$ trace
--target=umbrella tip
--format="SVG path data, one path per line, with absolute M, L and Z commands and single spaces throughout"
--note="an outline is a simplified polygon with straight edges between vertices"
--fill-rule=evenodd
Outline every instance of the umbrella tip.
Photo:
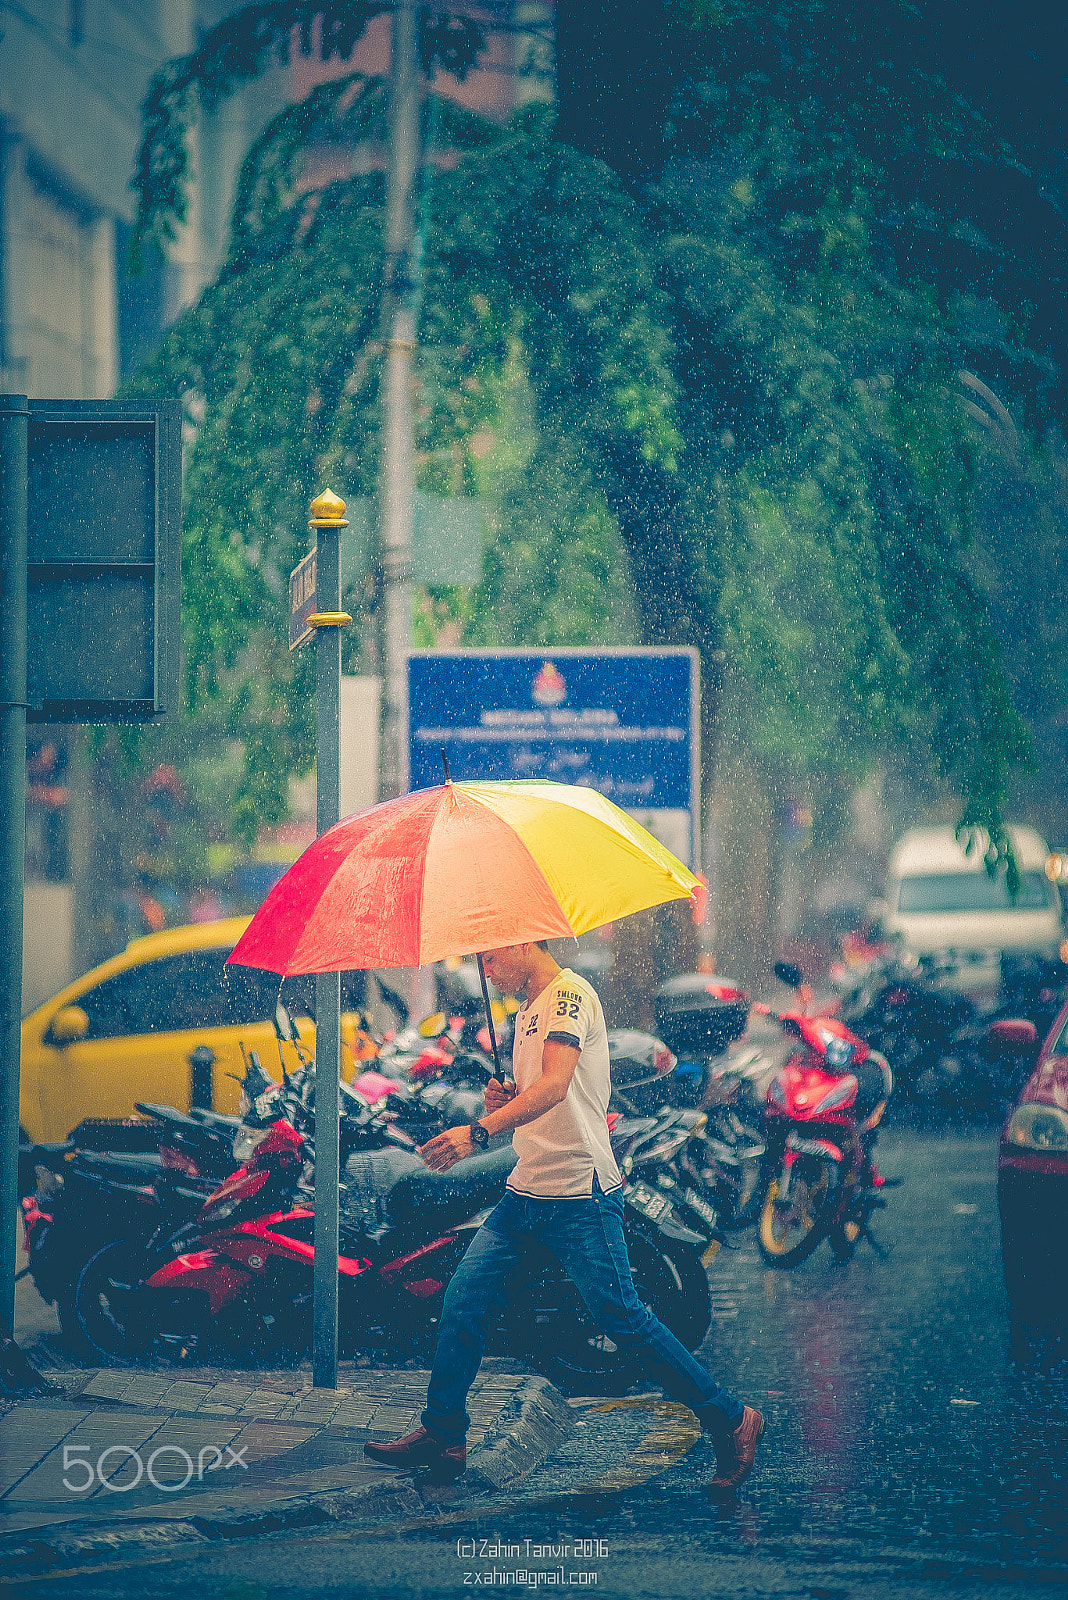
M 445 747 L 441 746 L 441 757 L 445 784 L 450 786 L 452 782 L 450 769 Z

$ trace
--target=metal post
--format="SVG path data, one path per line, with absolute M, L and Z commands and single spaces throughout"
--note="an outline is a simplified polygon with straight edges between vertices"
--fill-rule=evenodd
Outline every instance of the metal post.
M 24 395 L 0 395 L 0 1231 L 0 1325 L 13 1329 L 17 1246 L 19 1113 L 25 841 L 26 721 L 26 601 L 28 401 Z
M 379 563 L 383 587 L 381 667 L 383 675 L 383 729 L 380 792 L 383 800 L 399 794 L 405 763 L 406 720 L 406 664 L 411 632 L 411 555 L 414 488 L 414 440 L 411 397 L 411 379 L 416 337 L 413 303 L 414 190 L 420 150 L 420 89 L 417 72 L 417 9 L 411 0 L 401 0 L 393 11 L 392 36 L 389 161 L 387 178 L 383 336 L 385 360 L 382 378 L 382 436 L 378 504 Z
M 331 1388 L 337 1387 L 338 1307 L 339 1166 L 340 974 L 332 972 L 316 974 L 315 1197 L 313 1298 L 313 1386 Z M 311 527 L 316 530 L 316 613 L 308 620 L 316 626 L 317 685 L 317 832 L 321 835 L 340 819 L 340 737 L 339 714 L 341 659 L 341 628 L 350 618 L 340 611 L 340 529 L 348 525 L 344 517 L 345 503 L 328 490 L 313 501 Z

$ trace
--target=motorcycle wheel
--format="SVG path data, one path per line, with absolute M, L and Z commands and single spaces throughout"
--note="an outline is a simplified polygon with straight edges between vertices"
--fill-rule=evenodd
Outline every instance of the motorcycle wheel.
M 64 1348 L 78 1361 L 91 1363 L 99 1359 L 99 1353 L 86 1339 L 79 1322 L 76 1309 L 75 1287 L 71 1286 L 60 1293 L 55 1302 L 60 1325 L 61 1336 Z
M 73 1309 L 81 1335 L 92 1350 L 111 1358 L 127 1357 L 141 1352 L 147 1341 L 147 1331 L 140 1308 L 138 1291 L 145 1265 L 144 1249 L 129 1240 L 118 1240 L 104 1247 L 88 1260 L 79 1274 L 73 1298 Z
M 795 1164 L 791 1180 L 790 1198 L 785 1204 L 779 1201 L 780 1183 L 776 1178 L 769 1185 L 760 1217 L 758 1239 L 761 1254 L 770 1265 L 788 1267 L 798 1264 L 812 1254 L 830 1229 L 837 1202 L 838 1170 L 833 1162 L 805 1156 Z
M 740 1179 L 732 1211 L 723 1221 L 723 1225 L 731 1230 L 746 1227 L 756 1220 L 762 1209 L 764 1197 L 763 1181 L 764 1165 L 763 1156 L 744 1159 L 740 1164 Z
M 529 1291 L 514 1308 L 513 1327 L 523 1330 L 523 1340 L 530 1363 L 566 1394 L 617 1395 L 626 1392 L 638 1374 L 638 1361 L 605 1335 L 591 1317 L 577 1289 L 556 1265 L 544 1269 L 530 1284 Z M 678 1259 L 670 1258 L 647 1241 L 632 1236 L 627 1239 L 634 1283 L 640 1300 L 691 1350 L 699 1346 L 711 1319 L 708 1279 L 698 1257 L 678 1252 Z

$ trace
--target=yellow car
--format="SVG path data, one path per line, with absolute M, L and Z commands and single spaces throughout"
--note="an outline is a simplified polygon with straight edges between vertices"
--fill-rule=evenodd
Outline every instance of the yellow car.
M 21 1136 L 35 1142 L 62 1140 L 85 1119 L 128 1117 L 136 1100 L 168 1104 L 185 1111 L 195 1103 L 232 1114 L 237 1111 L 243 1067 L 242 1048 L 257 1051 L 265 1070 L 281 1077 L 277 1038 L 272 1020 L 279 993 L 279 978 L 271 972 L 224 965 L 249 918 L 234 918 L 172 929 L 131 941 L 124 952 L 79 978 L 23 1020 L 20 1109 Z M 343 1015 L 343 1075 L 351 1082 L 355 1059 L 375 1054 L 357 1013 Z M 296 1022 L 307 1051 L 314 1052 L 314 1023 L 306 1016 Z M 287 1071 L 299 1065 L 294 1046 L 284 1045 Z

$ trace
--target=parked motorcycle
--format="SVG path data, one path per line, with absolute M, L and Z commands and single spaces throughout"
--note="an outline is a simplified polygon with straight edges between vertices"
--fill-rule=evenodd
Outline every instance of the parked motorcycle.
M 889 1061 L 898 1093 L 921 1102 L 938 1098 L 940 1080 L 937 1066 L 960 1030 L 971 1026 L 975 1017 L 975 1004 L 966 996 L 941 985 L 955 973 L 955 964 L 947 957 L 905 962 L 897 955 L 873 968 L 864 983 L 845 1000 L 841 1013 L 853 1031 Z
M 309 1344 L 314 1250 L 313 1194 L 302 1180 L 306 1153 L 303 1135 L 280 1120 L 267 1129 L 244 1166 L 218 1187 L 195 1221 L 142 1242 L 122 1239 L 101 1250 L 82 1270 L 75 1297 L 80 1326 L 92 1345 L 106 1355 L 168 1355 L 177 1360 L 252 1356 L 275 1363 L 300 1357 Z M 346 1163 L 340 1216 L 339 1323 L 342 1350 L 402 1344 L 425 1357 L 432 1347 L 445 1289 L 487 1207 L 499 1199 L 515 1158 L 510 1148 L 468 1158 L 445 1174 L 433 1174 L 409 1151 L 385 1148 L 355 1153 Z M 632 1363 L 593 1325 L 575 1288 L 552 1257 L 526 1261 L 511 1278 L 489 1345 L 524 1357 L 559 1385 L 584 1392 L 621 1392 L 633 1379 Z M 700 1259 L 710 1237 L 681 1224 L 668 1197 L 637 1181 L 625 1189 L 627 1240 L 638 1291 L 689 1348 L 697 1348 L 710 1322 L 708 1282 Z
M 721 1227 L 731 1231 L 750 1225 L 759 1213 L 763 1198 L 762 1180 L 767 1146 L 763 1129 L 763 1105 L 769 1083 L 779 1069 L 779 1057 L 757 1043 L 712 1061 L 702 1103 L 707 1119 L 700 1141 L 687 1148 L 683 1163 L 716 1210 Z
M 929 1102 L 995 1122 L 1002 1120 L 1033 1071 L 1043 1036 L 1028 1017 L 997 1016 L 959 1028 L 919 1085 Z
M 97 1151 L 72 1148 L 63 1163 L 37 1164 L 35 1192 L 21 1198 L 27 1268 L 42 1299 L 56 1305 L 64 1336 L 74 1349 L 81 1345 L 81 1335 L 73 1305 L 77 1278 L 86 1261 L 107 1242 L 121 1236 L 146 1239 L 164 1223 L 172 1227 L 194 1215 L 233 1163 L 232 1145 L 238 1119 L 208 1112 L 186 1114 L 169 1107 L 139 1104 L 146 1133 L 156 1141 L 156 1151 Z
M 885 1206 L 884 1191 L 893 1184 L 879 1175 L 872 1160 L 876 1131 L 892 1092 L 893 1075 L 885 1059 L 835 1017 L 808 1016 L 803 1010 L 779 1013 L 780 1027 L 798 1042 L 768 1088 L 765 1111 L 767 1185 L 759 1222 L 759 1249 L 769 1264 L 787 1268 L 809 1257 L 826 1237 L 839 1260 L 849 1259 L 861 1237 L 875 1245 L 869 1227 L 872 1212 Z M 788 985 L 799 989 L 803 978 L 798 968 L 783 962 L 775 963 L 775 975 Z
M 680 1059 L 676 1074 L 688 1073 L 693 1105 L 698 1103 L 708 1118 L 700 1139 L 687 1147 L 684 1162 L 689 1180 L 715 1210 L 721 1227 L 729 1229 L 748 1225 L 759 1210 L 765 1145 L 762 1129 L 762 1092 L 754 1093 L 754 1085 L 767 1075 L 766 1053 L 758 1048 L 730 1054 L 746 1032 L 750 1007 L 749 995 L 732 980 L 713 974 L 683 974 L 666 981 L 655 998 L 656 1026 Z
M 624 1118 L 617 1112 L 609 1112 L 608 1120 L 613 1153 L 626 1182 L 644 1182 L 652 1191 L 666 1195 L 683 1224 L 709 1235 L 709 1243 L 702 1255 L 702 1265 L 709 1266 L 724 1238 L 719 1214 L 708 1193 L 702 1155 L 702 1140 L 707 1119 L 705 1114 L 692 1108 L 664 1106 L 655 1115 L 639 1118 Z
M 1006 953 L 1001 956 L 1001 985 L 995 1019 L 1025 1019 L 1032 1022 L 1040 1041 L 1048 1034 L 1068 992 L 1068 966 L 1062 960 L 1031 953 Z
M 376 1107 L 388 1097 L 390 1112 L 417 1144 L 423 1144 L 445 1128 L 476 1120 L 484 1113 L 484 1087 L 496 1070 L 490 1057 L 477 1041 L 480 1030 L 472 1030 L 469 1019 L 432 1016 L 419 1025 L 418 1039 L 403 1051 L 383 1052 L 379 1059 L 356 1079 L 353 1086 Z
M 688 1081 L 693 1098 L 691 1103 L 704 1105 L 712 1069 L 732 1044 L 743 1036 L 747 1025 L 750 1002 L 747 994 L 734 981 L 712 974 L 681 974 L 664 982 L 655 995 L 654 1010 L 658 1033 L 679 1059 L 682 1081 Z
M 1036 1053 L 1029 1040 L 1011 1030 L 991 1032 L 994 1022 L 1032 1022 L 1039 1042 L 1045 1037 L 1063 1002 L 1068 969 L 1061 961 L 1026 952 L 1002 954 L 997 1005 L 979 1014 L 974 1001 L 953 987 L 960 981 L 961 961 L 951 950 L 911 961 L 896 956 L 875 967 L 845 1002 L 843 1014 L 855 1032 L 888 1057 L 898 1090 L 919 1105 L 996 1119 L 1011 1102 L 1033 1068 Z

